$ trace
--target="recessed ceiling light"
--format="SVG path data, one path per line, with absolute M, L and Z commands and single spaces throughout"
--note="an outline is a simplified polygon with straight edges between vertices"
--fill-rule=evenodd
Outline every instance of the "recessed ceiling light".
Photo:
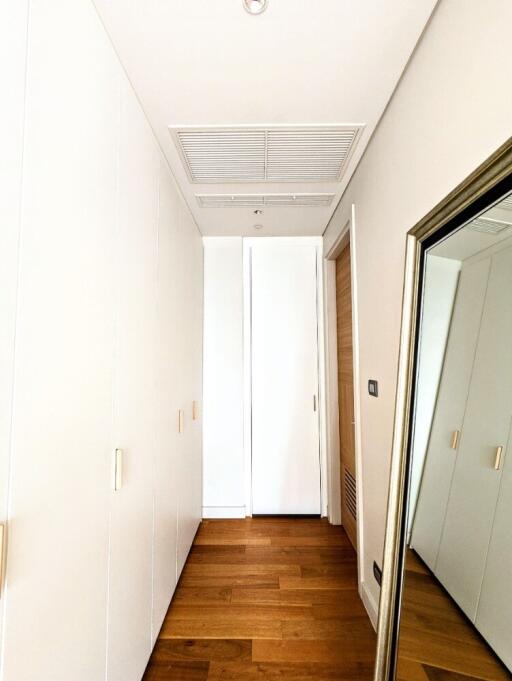
M 263 225 L 261 224 L 256 224 L 255 226 L 254 224 L 254 229 L 257 229 L 258 230 L 263 228 Z
M 257 15 L 263 13 L 267 7 L 268 3 L 268 0 L 243 0 L 243 4 L 246 11 L 253 15 Z

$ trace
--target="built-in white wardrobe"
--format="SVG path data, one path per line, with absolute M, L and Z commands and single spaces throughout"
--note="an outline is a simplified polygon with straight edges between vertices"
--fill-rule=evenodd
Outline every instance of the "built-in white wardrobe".
M 1 12 L 0 33 L 11 44 L 12 91 L 1 111 L 1 140 L 16 179 L 0 202 L 3 244 L 0 313 L 3 332 L 0 347 L 1 388 L 0 451 L 0 521 L 5 529 L 0 600 L 1 624 L 0 681 L 140 681 L 200 520 L 201 505 L 202 241 L 179 195 L 159 147 L 90 0 L 20 0 Z M 118 490 L 114 491 L 116 450 Z
M 511 244 L 493 252 L 476 256 L 463 263 L 419 496 L 413 527 L 411 544 L 506 664 L 512 669 L 512 601 L 512 458 L 510 454 L 512 415 L 512 250 Z

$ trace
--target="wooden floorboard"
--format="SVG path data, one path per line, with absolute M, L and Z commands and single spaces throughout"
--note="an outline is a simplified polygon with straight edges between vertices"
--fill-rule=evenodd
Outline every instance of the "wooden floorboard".
M 343 529 L 320 519 L 258 518 L 243 520 L 209 520 L 202 523 L 165 620 L 143 681 L 268 681 L 289 679 L 295 681 L 371 681 L 375 649 L 375 635 L 358 594 L 356 555 Z
M 372 680 L 375 651 L 375 635 L 358 594 L 356 555 L 343 529 L 317 519 L 292 519 L 259 518 L 243 520 L 209 520 L 202 523 L 166 617 L 143 681 L 368 681 Z M 407 561 L 397 681 L 501 681 L 511 677 L 419 559 L 411 552 Z
M 510 681 L 511 675 L 505 668 L 428 569 L 413 551 L 409 551 L 407 558 L 404 585 L 397 679 L 401 681 Z

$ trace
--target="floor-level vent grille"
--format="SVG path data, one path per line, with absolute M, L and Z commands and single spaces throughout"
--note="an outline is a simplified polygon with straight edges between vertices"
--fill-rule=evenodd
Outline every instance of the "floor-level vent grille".
M 263 195 L 249 194 L 197 194 L 196 199 L 200 207 L 232 207 L 236 206 L 247 207 L 257 206 L 306 207 L 327 207 L 331 206 L 335 196 L 334 194 L 312 194 L 302 193 L 300 194 L 267 194 Z
M 355 521 L 357 518 L 357 502 L 356 481 L 354 477 L 348 469 L 344 468 L 344 479 L 345 503 L 346 507 L 354 519 Z
M 230 128 L 170 128 L 190 180 L 194 183 L 301 182 L 334 182 L 339 181 L 357 142 L 362 126 L 295 126 L 291 127 L 259 128 L 234 127 Z

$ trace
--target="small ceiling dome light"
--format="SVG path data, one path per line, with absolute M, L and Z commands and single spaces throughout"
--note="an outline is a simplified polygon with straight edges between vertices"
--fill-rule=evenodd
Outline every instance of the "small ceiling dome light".
M 263 13 L 267 7 L 268 3 L 268 0 L 243 0 L 243 4 L 246 11 L 253 15 L 257 15 Z
M 254 224 L 254 229 L 257 229 L 258 230 L 263 228 L 263 225 L 261 224 L 256 224 L 255 226 Z

